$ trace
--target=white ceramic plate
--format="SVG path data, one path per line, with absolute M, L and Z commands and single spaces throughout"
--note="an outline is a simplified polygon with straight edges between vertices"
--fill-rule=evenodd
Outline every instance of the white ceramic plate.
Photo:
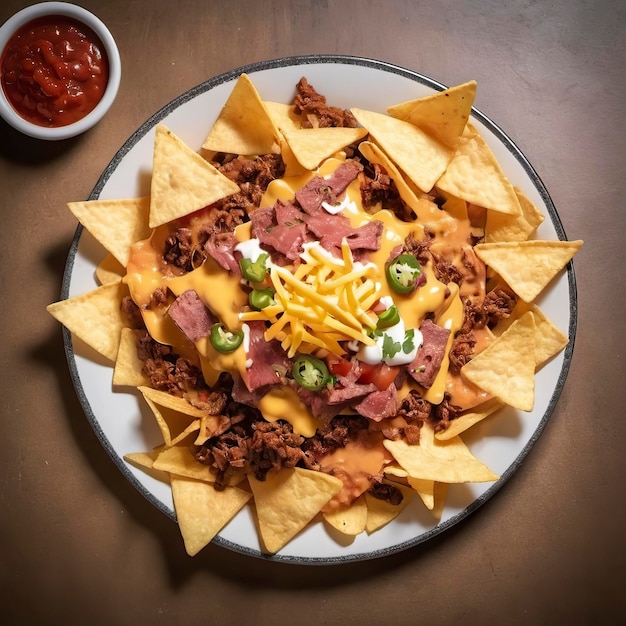
M 437 523 L 416 497 L 394 522 L 370 536 L 364 533 L 351 541 L 330 534 L 323 523 L 313 524 L 272 558 L 262 554 L 250 509 L 246 507 L 222 531 L 214 542 L 230 549 L 260 557 L 293 562 L 322 564 L 374 558 L 399 551 L 424 541 L 456 524 L 496 493 L 518 467 L 541 432 L 558 399 L 569 368 L 576 325 L 576 291 L 574 273 L 571 264 L 537 301 L 544 312 L 571 340 L 567 348 L 544 367 L 537 376 L 535 409 L 527 414 L 509 408 L 475 426 L 464 438 L 476 456 L 502 477 L 495 483 L 450 486 L 441 520 Z M 216 77 L 185 93 L 159 111 L 129 138 L 103 173 L 89 199 L 133 197 L 148 194 L 155 124 L 163 122 L 194 149 L 199 149 L 241 71 L 248 73 L 264 99 L 290 103 L 297 81 L 303 76 L 334 105 L 384 112 L 388 105 L 426 95 L 444 86 L 417 73 L 382 62 L 355 57 L 309 56 L 288 58 L 251 65 Z M 148 450 L 160 443 L 160 434 L 135 394 L 111 391 L 112 368 L 65 332 L 66 352 L 76 390 L 86 414 L 100 440 L 124 475 L 150 502 L 174 519 L 171 488 L 123 462 L 125 453 Z M 532 166 L 502 130 L 477 110 L 471 118 L 487 141 L 512 183 L 520 187 L 547 217 L 536 238 L 565 239 L 565 233 L 549 195 Z M 105 253 L 93 238 L 79 226 L 69 254 L 61 298 L 77 295 L 95 287 L 94 269 Z

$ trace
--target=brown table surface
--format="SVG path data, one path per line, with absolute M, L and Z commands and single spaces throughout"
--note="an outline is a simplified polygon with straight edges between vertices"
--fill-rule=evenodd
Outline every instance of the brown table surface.
M 626 305 L 623 276 L 625 172 L 624 3 L 603 0 L 570 2 L 457 1 L 311 1 L 83 0 L 115 34 L 124 68 L 118 98 L 106 118 L 92 131 L 72 141 L 45 144 L 23 137 L 0 122 L 0 169 L 2 324 L 0 454 L 0 618 L 4 624 L 357 624 L 577 624 L 624 623 L 626 558 L 624 478 L 626 474 L 623 311 Z M 337 53 L 376 58 L 417 70 L 450 86 L 474 78 L 480 84 L 475 105 L 504 128 L 531 161 L 551 193 L 569 238 L 587 241 L 575 262 L 579 299 L 579 327 L 569 376 L 556 410 L 524 464 L 498 494 L 468 519 L 427 543 L 387 558 L 338 566 L 316 567 L 266 562 L 211 545 L 193 559 L 186 555 L 176 525 L 135 491 L 104 452 L 76 399 L 64 357 L 61 328 L 45 311 L 46 304 L 58 299 L 64 263 L 76 224 L 64 203 L 87 198 L 103 169 L 130 134 L 152 114 L 183 91 L 221 72 L 270 58 L 309 53 Z M 5 0 L 0 8 L 0 23 L 28 3 Z

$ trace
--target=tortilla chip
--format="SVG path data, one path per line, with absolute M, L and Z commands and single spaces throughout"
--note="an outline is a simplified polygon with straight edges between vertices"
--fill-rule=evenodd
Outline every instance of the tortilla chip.
M 149 227 L 153 228 L 189 214 L 232 194 L 239 192 L 239 187 L 188 146 L 162 123 L 156 126 L 153 160 L 153 170 L 151 183 Z
M 516 305 L 509 317 L 499 321 L 493 330 L 495 335 L 499 336 L 517 319 L 529 311 L 532 311 L 535 321 L 535 350 L 536 370 L 546 363 L 548 360 L 560 352 L 569 342 L 569 338 L 549 320 L 537 305 L 533 303 L 527 303 L 519 299 Z
M 441 218 L 441 212 L 436 205 L 424 197 L 418 196 L 407 182 L 404 176 L 387 155 L 375 143 L 364 141 L 359 144 L 359 150 L 368 161 L 382 166 L 385 170 L 387 174 L 394 182 L 401 198 L 405 203 L 409 207 L 419 216 L 421 222 L 426 222 L 430 219 L 437 220 Z
M 119 282 L 104 285 L 80 295 L 48 305 L 47 309 L 58 321 L 79 338 L 102 355 L 112 361 L 116 359 L 122 329 L 126 324 L 126 319 L 120 308 L 120 303 L 123 297 L 128 294 L 128 288 L 123 284 Z
M 241 74 L 212 128 L 202 145 L 203 149 L 248 156 L 279 152 L 279 134 L 265 105 L 247 74 Z
M 142 452 L 128 453 L 124 455 L 124 460 L 141 469 L 152 469 L 154 466 L 154 462 L 163 448 L 163 446 L 159 446 L 148 452 Z
M 301 117 L 295 113 L 295 108 L 293 105 L 268 101 L 264 101 L 265 106 L 275 127 L 281 131 L 290 130 L 296 130 L 301 129 Z
M 236 487 L 227 487 L 222 490 L 215 490 L 211 484 L 190 478 L 171 475 L 171 483 L 175 512 L 187 554 L 193 556 L 206 546 L 219 532 L 239 511 L 251 497 L 250 493 Z
M 535 323 L 533 314 L 529 311 L 517 320 L 499 337 L 462 367 L 461 372 L 465 378 L 510 406 L 526 411 L 532 410 L 534 403 L 535 377 Z
M 154 389 L 143 385 L 139 390 L 145 398 L 149 399 L 159 406 L 171 409 L 180 413 L 188 416 L 200 418 L 206 415 L 206 411 L 193 406 L 184 398 L 174 396 L 166 392 Z
M 175 445 L 170 447 L 163 447 L 154 460 L 153 465 L 154 469 L 160 470 L 180 476 L 215 484 L 217 475 L 209 466 L 197 461 L 194 455 L 195 448 L 188 445 Z M 245 471 L 231 470 L 226 472 L 222 483 L 229 486 L 234 486 L 240 483 L 245 477 Z
M 545 219 L 534 204 L 519 188 L 513 187 L 520 203 L 521 213 L 518 215 L 509 215 L 492 211 L 488 211 L 485 229 L 485 241 L 489 243 L 504 241 L 527 241 Z
M 116 282 L 119 282 L 125 274 L 125 269 L 117 259 L 110 253 L 96 266 L 95 275 L 96 279 L 100 285 Z
M 468 123 L 454 155 L 445 172 L 436 182 L 437 188 L 469 202 L 491 210 L 512 215 L 519 215 L 521 211 L 520 203 L 512 185 L 506 177 L 491 150 L 475 128 Z
M 113 373 L 113 386 L 126 386 L 139 387 L 148 383 L 148 377 L 142 373 L 143 362 L 137 357 L 137 342 L 139 334 L 142 332 L 131 328 L 122 328 L 120 335 L 120 340 Z
M 154 462 L 160 452 L 165 446 L 161 445 L 148 452 L 138 452 L 125 454 L 123 458 L 128 463 L 141 470 L 146 474 L 159 481 L 166 483 L 170 483 L 170 477 L 169 473 L 158 470 L 154 468 Z
M 384 440 L 384 445 L 394 457 L 399 464 L 406 470 L 410 479 L 419 479 L 447 483 L 486 482 L 497 480 L 498 476 L 474 456 L 459 437 L 443 442 L 435 440 L 433 427 L 427 423 L 421 428 L 420 441 L 418 445 L 411 445 L 403 440 Z
M 322 161 L 332 156 L 346 147 L 362 138 L 367 134 L 367 130 L 363 128 L 333 128 L 290 129 L 281 129 L 284 136 L 298 162 L 307 170 L 315 170 Z
M 131 244 L 147 238 L 151 231 L 148 225 L 150 206 L 150 199 L 146 197 L 132 199 L 98 200 L 79 202 L 70 202 L 67 206 L 78 220 L 119 262 L 124 268 L 128 264 Z
M 260 533 L 266 550 L 271 553 L 277 552 L 302 530 L 341 489 L 343 485 L 342 481 L 326 473 L 298 468 L 285 468 L 278 472 L 269 472 L 264 481 L 259 481 L 252 476 L 249 477 L 250 483 L 254 497 Z
M 469 119 L 476 92 L 476 81 L 472 80 L 437 93 L 418 99 L 398 104 L 387 108 L 387 112 L 392 116 L 410 123 L 418 127 L 443 144 L 455 150 Z
M 506 282 L 513 291 L 526 302 L 532 302 L 552 280 L 566 266 L 582 245 L 583 241 L 555 241 L 532 240 L 528 241 L 489 243 L 478 244 L 474 248 L 477 255 Z
M 201 418 L 200 428 L 198 434 L 194 443 L 197 445 L 201 445 L 218 432 L 223 432 L 230 424 L 230 418 L 223 415 L 203 415 Z
M 147 387 L 138 387 L 152 412 L 163 437 L 166 446 L 173 446 L 184 440 L 192 433 L 199 430 L 201 422 L 200 418 L 203 413 L 191 405 L 184 399 L 171 396 L 165 392 L 158 391 Z
M 376 141 L 392 160 L 421 191 L 428 193 L 445 171 L 454 155 L 454 150 L 445 146 L 417 127 L 407 122 L 386 115 L 360 109 L 351 109 L 353 114 L 361 125 L 365 127 Z
M 504 406 L 503 402 L 496 398 L 492 398 L 471 410 L 463 413 L 451 421 L 447 429 L 436 433 L 435 436 L 437 440 L 444 441 L 452 439 L 468 429 L 475 424 L 481 421 Z
M 367 518 L 365 528 L 366 532 L 370 534 L 381 528 L 396 518 L 406 507 L 414 496 L 415 492 L 412 488 L 402 485 L 394 483 L 394 486 L 401 492 L 403 497 L 401 502 L 396 505 L 381 499 L 376 498 L 366 491 L 365 497 L 367 508 Z
M 431 480 L 407 476 L 407 481 L 409 485 L 419 496 L 426 508 L 430 510 L 434 509 L 434 503 L 435 499 L 434 496 L 435 482 Z
M 368 514 L 368 509 L 364 495 L 360 495 L 351 506 L 336 508 L 329 512 L 324 512 L 323 517 L 328 524 L 343 534 L 350 536 L 355 536 L 361 533 L 365 530 Z

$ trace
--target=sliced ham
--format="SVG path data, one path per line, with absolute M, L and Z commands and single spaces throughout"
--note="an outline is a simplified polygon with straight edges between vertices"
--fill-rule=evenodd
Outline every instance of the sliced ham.
M 174 322 L 190 341 L 194 342 L 203 337 L 208 335 L 212 326 L 217 322 L 216 318 L 204 304 L 195 290 L 191 289 L 184 292 L 179 296 L 176 299 L 168 309 L 168 314 Z
M 301 213 L 296 207 L 286 208 L 282 205 L 280 209 L 273 207 L 255 210 L 250 215 L 252 223 L 252 236 L 258 239 L 263 246 L 281 255 L 290 261 L 296 260 L 301 252 L 303 243 L 306 237 L 306 226 L 302 220 L 296 217 Z M 293 221 L 289 220 L 289 216 L 293 216 Z M 276 218 L 280 217 L 280 221 Z M 273 256 L 273 260 L 277 261 Z
M 307 214 L 312 215 L 324 210 L 322 207 L 323 202 L 333 205 L 350 184 L 358 175 L 363 169 L 362 165 L 354 161 L 346 161 L 340 165 L 332 174 L 326 177 L 315 176 L 302 188 L 296 192 L 295 197 L 302 208 Z
M 235 247 L 239 242 L 231 231 L 226 233 L 215 233 L 207 240 L 204 246 L 205 252 L 215 259 L 220 266 L 234 274 L 239 274 L 241 272 L 237 258 L 235 256 Z
M 386 390 L 377 390 L 369 394 L 360 402 L 354 408 L 358 413 L 374 421 L 379 422 L 384 419 L 396 416 L 399 408 L 396 385 L 392 383 Z
M 374 251 L 379 249 L 384 226 L 381 221 L 373 220 L 357 228 L 353 228 L 348 218 L 342 214 L 332 215 L 324 211 L 306 218 L 307 227 L 315 236 L 323 247 L 338 256 L 344 237 L 353 253 L 361 250 Z
M 253 392 L 261 387 L 278 383 L 281 379 L 278 372 L 282 369 L 287 370 L 291 367 L 291 363 L 286 354 L 277 340 L 266 341 L 264 337 L 265 324 L 261 321 L 246 322 L 250 329 L 248 350 L 246 357 L 250 364 L 246 369 L 242 376 L 248 391 Z
M 407 366 L 408 371 L 412 378 L 419 384 L 426 388 L 430 388 L 434 381 L 438 373 L 445 354 L 450 330 L 440 327 L 429 319 L 423 321 L 420 327 L 420 331 L 423 337 L 423 344 L 418 350 L 416 357 L 412 363 Z

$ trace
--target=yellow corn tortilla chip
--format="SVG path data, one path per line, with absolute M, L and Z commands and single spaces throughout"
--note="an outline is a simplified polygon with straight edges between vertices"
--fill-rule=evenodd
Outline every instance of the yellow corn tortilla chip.
M 383 500 L 376 498 L 369 493 L 365 493 L 365 497 L 367 508 L 367 516 L 365 528 L 366 532 L 370 534 L 381 528 L 396 518 L 406 507 L 414 496 L 415 492 L 412 488 L 395 483 L 394 486 L 399 489 L 403 496 L 402 500 L 399 504 L 395 505 Z
M 397 104 L 387 108 L 387 112 L 392 116 L 410 123 L 418 127 L 443 144 L 455 150 L 458 144 L 470 116 L 471 108 L 475 98 L 477 83 L 473 80 L 450 88 L 438 93 L 414 100 Z
M 288 130 L 296 130 L 301 128 L 301 117 L 296 114 L 293 105 L 269 101 L 264 101 L 265 106 L 275 127 L 281 131 Z
M 155 479 L 167 483 L 171 482 L 169 473 L 158 470 L 154 468 L 154 462 L 160 452 L 165 446 L 161 445 L 148 452 L 137 452 L 125 454 L 123 458 L 127 462 Z
M 48 305 L 47 309 L 50 314 L 79 338 L 102 355 L 112 361 L 116 359 L 122 329 L 126 324 L 126 319 L 120 309 L 120 303 L 123 297 L 128 294 L 128 289 L 124 284 L 118 282 L 104 285 L 80 295 Z
M 545 218 L 530 199 L 518 188 L 513 187 L 520 203 L 521 213 L 518 215 L 510 215 L 493 211 L 488 211 L 485 228 L 485 241 L 489 243 L 503 241 L 523 241 L 528 240 Z
M 125 269 L 117 259 L 110 253 L 96 266 L 95 275 L 96 279 L 100 285 L 116 282 L 119 282 L 125 274 Z
M 499 321 L 494 329 L 494 334 L 498 336 L 502 334 L 514 321 L 529 311 L 532 311 L 535 321 L 535 349 L 536 369 L 538 369 L 543 365 L 551 358 L 560 352 L 569 342 L 569 338 L 549 320 L 537 305 L 533 303 L 527 303 L 519 299 L 516 305 L 509 317 Z
M 430 510 L 434 509 L 435 499 L 434 492 L 435 486 L 435 482 L 431 480 L 407 476 L 407 480 L 408 484 L 419 496 L 426 508 Z
M 301 118 L 295 114 L 293 105 L 266 101 L 265 105 L 275 126 L 282 131 L 297 130 L 301 129 Z M 280 135 L 280 152 L 285 168 L 284 177 L 304 175 L 308 174 L 309 170 L 302 166 L 295 156 L 289 144 L 282 133 Z
M 150 400 L 159 406 L 170 409 L 191 417 L 200 418 L 206 415 L 206 411 L 193 406 L 184 398 L 172 396 L 171 394 L 145 386 L 140 386 L 139 390 L 145 398 Z
M 140 331 L 129 328 L 122 328 L 120 335 L 120 340 L 114 367 L 113 376 L 113 386 L 128 386 L 137 387 L 146 385 L 148 382 L 148 377 L 142 373 L 143 362 L 137 357 L 137 342 Z
M 417 195 L 407 182 L 404 176 L 387 155 L 373 142 L 364 141 L 359 144 L 359 150 L 368 161 L 382 166 L 385 170 L 387 174 L 394 182 L 401 198 L 420 218 L 420 222 L 425 222 L 431 219 L 439 219 L 441 212 L 434 204 L 424 197 Z
M 519 215 L 521 211 L 520 203 L 513 186 L 506 177 L 491 150 L 475 128 L 469 122 L 459 142 L 455 153 L 446 170 L 436 182 L 437 188 L 452 195 L 487 209 L 513 215 Z
M 481 421 L 504 406 L 503 402 L 496 398 L 491 398 L 473 409 L 462 414 L 450 422 L 449 426 L 446 430 L 435 433 L 436 440 L 444 441 L 449 440 L 459 435 L 467 430 L 475 424 Z
M 363 128 L 339 128 L 284 129 L 281 130 L 292 152 L 300 164 L 307 170 L 315 170 L 322 161 L 332 156 L 346 147 L 362 138 L 367 134 L 367 130 Z
M 202 415 L 201 420 L 200 427 L 198 434 L 194 443 L 197 445 L 201 445 L 208 439 L 218 432 L 222 432 L 225 426 L 230 425 L 230 418 L 223 415 L 207 415 Z
M 201 421 L 198 415 L 194 411 L 200 412 L 180 398 L 173 397 L 168 394 L 145 387 L 138 387 L 151 410 L 167 446 L 173 446 L 183 441 L 191 434 L 199 430 Z
M 156 126 L 153 156 L 153 168 L 150 195 L 149 227 L 154 228 L 203 208 L 225 197 L 239 192 L 239 187 L 188 146 L 162 123 Z
M 225 104 L 202 146 L 206 150 L 210 150 L 248 156 L 279 152 L 279 133 L 273 122 L 269 112 L 248 75 L 244 73 L 238 79 Z
M 187 477 L 206 482 L 215 483 L 217 475 L 213 472 L 209 466 L 201 463 L 196 460 L 194 454 L 194 448 L 188 445 L 175 445 L 170 447 L 164 446 L 158 453 L 153 462 L 153 468 L 183 477 Z M 245 471 L 229 470 L 224 477 L 224 484 L 230 486 L 234 486 L 240 483 L 245 477 Z
M 403 440 L 392 441 L 384 440 L 384 445 L 394 457 L 401 467 L 405 469 L 409 477 L 445 483 L 487 482 L 497 480 L 498 476 L 491 471 L 487 466 L 475 458 L 459 436 L 448 441 L 442 442 L 435 439 L 433 427 L 426 423 L 421 430 L 419 445 L 411 445 Z
M 443 145 L 420 129 L 407 122 L 382 114 L 361 109 L 351 109 L 352 113 L 361 125 L 366 128 L 375 140 L 391 159 L 421 191 L 428 193 L 445 171 L 454 155 L 454 150 Z
M 248 479 L 254 496 L 260 534 L 266 550 L 271 553 L 277 552 L 302 530 L 341 489 L 343 485 L 342 481 L 326 473 L 298 468 L 285 468 L 278 472 L 269 472 L 265 481 L 259 481 L 251 475 Z
M 171 483 L 175 512 L 187 554 L 193 556 L 203 549 L 239 511 L 250 499 L 251 493 L 236 487 L 227 487 L 222 490 L 215 490 L 211 484 L 190 478 L 171 475 Z
M 500 276 L 518 296 L 527 302 L 532 302 L 552 280 L 570 261 L 582 245 L 583 241 L 555 241 L 532 240 L 516 242 L 483 243 L 475 246 L 474 250 L 481 260 Z
M 364 495 L 360 495 L 350 506 L 338 508 L 328 512 L 323 512 L 323 517 L 328 524 L 343 534 L 350 536 L 355 536 L 361 533 L 365 530 L 368 514 L 368 509 Z
M 101 245 L 115 257 L 123 267 L 127 265 L 130 253 L 130 248 L 133 243 L 147 238 L 151 231 L 148 225 L 150 206 L 150 199 L 146 197 L 132 199 L 96 200 L 80 202 L 70 202 L 67 206 L 78 220 L 98 241 Z
M 535 377 L 535 323 L 533 314 L 528 312 L 513 323 L 506 331 L 481 352 L 472 358 L 461 370 L 462 376 L 510 406 L 526 411 L 532 410 L 534 403 Z
M 148 452 L 142 452 L 128 453 L 124 455 L 124 459 L 135 466 L 144 469 L 142 468 L 153 469 L 154 463 L 164 446 L 159 446 Z

